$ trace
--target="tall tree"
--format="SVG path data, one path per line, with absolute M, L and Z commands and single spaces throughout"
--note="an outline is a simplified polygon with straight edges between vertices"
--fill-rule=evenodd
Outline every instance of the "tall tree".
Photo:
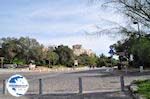
M 42 59 L 42 53 L 43 51 L 42 50 L 44 46 L 40 44 L 38 44 L 40 43 L 35 40 L 37 39 L 33 39 L 28 37 L 23 38 L 25 37 L 21 37 L 19 40 L 20 43 L 22 47 L 22 53 L 23 51 L 22 55 L 23 54 L 22 56 L 26 58 L 26 62 L 30 62 L 28 61 L 33 60 L 38 61 Z
M 99 33 L 102 34 L 110 34 L 119 33 L 124 34 L 128 36 L 132 35 L 133 31 L 136 35 L 138 34 L 142 35 L 149 34 L 150 20 L 150 1 L 148 0 L 89 0 L 92 2 L 102 2 L 102 7 L 105 7 L 111 9 L 109 10 L 114 10 L 114 12 L 121 13 L 127 17 L 125 18 L 129 20 L 125 26 L 120 24 L 121 23 L 114 22 L 113 20 L 111 21 L 108 17 L 108 21 L 106 18 L 106 21 L 111 23 L 115 24 L 113 28 L 108 28 L 103 30 L 103 29 L 96 33 L 95 34 Z M 141 31 L 137 31 L 133 26 L 132 27 L 133 23 L 138 25 L 139 29 L 137 29 Z M 108 13 L 107 11 L 106 13 Z M 141 27 L 143 28 L 140 28 Z
M 23 38 L 25 37 L 21 37 L 20 39 L 14 38 L 4 38 L 0 39 L 2 40 L 2 51 L 5 58 L 5 61 L 6 59 L 8 63 L 12 63 L 15 58 L 15 61 L 20 59 L 21 60 L 26 61 L 24 62 L 29 63 L 30 60 L 40 61 L 43 58 L 41 58 L 43 51 L 42 52 L 43 47 L 44 46 L 38 43 L 40 42 L 38 42 L 34 39 L 32 39 L 27 37 Z
M 55 52 L 48 52 L 47 54 L 49 62 L 49 66 L 51 62 L 53 64 L 51 65 L 56 65 L 58 63 L 59 57 L 57 53 Z
M 73 66 L 74 55 L 72 49 L 71 49 L 67 46 L 59 45 L 61 46 L 56 47 L 54 51 L 55 52 L 59 55 L 59 63 L 63 65 L 69 66 Z
M 2 46 L 2 51 L 5 58 L 8 62 L 12 63 L 13 59 L 18 56 L 20 55 L 21 51 L 21 47 L 17 39 L 15 38 L 2 38 L 3 41 Z
M 89 56 L 86 54 L 82 54 L 76 58 L 79 60 L 79 64 L 82 65 L 89 65 Z
M 105 3 L 105 5 L 110 5 L 108 4 L 113 5 L 110 7 L 114 6 L 113 7 L 118 9 L 118 10 L 122 12 L 133 20 L 136 21 L 143 23 L 144 25 L 149 27 L 150 25 L 150 1 L 148 0 L 106 0 Z M 97 1 L 95 0 L 90 0 L 93 1 Z
M 150 64 L 149 59 L 150 61 L 150 41 L 148 37 L 141 37 L 140 39 L 132 37 L 130 37 L 130 38 L 119 42 L 115 44 L 114 45 L 116 52 L 121 52 L 125 50 L 127 51 L 127 55 L 128 55 L 127 57 L 129 58 L 129 55 L 132 54 L 134 59 L 133 64 L 131 65 L 140 66 L 140 65 L 149 66 Z

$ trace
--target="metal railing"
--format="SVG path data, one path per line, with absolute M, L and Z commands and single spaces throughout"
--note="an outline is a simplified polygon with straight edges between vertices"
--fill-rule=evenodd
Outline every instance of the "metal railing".
M 102 81 L 101 77 L 85 77 L 73 78 L 69 77 L 51 78 L 47 78 L 39 79 L 29 80 L 29 88 L 26 94 L 41 94 L 39 95 L 45 94 L 62 93 L 76 93 L 81 94 L 85 92 L 86 91 L 93 91 L 100 90 L 105 87 L 106 86 L 108 86 L 109 90 L 113 87 L 115 87 L 122 91 L 124 91 L 124 78 L 125 77 L 121 76 L 120 77 L 118 80 L 114 79 L 113 78 L 111 83 L 110 81 L 107 82 L 107 79 L 102 79 L 106 81 L 104 82 Z M 7 94 L 6 84 L 6 80 L 2 80 L 4 81 L 0 81 L 0 83 L 2 83 L 0 87 L 0 90 L 2 94 Z M 105 83 L 106 82 L 110 84 L 111 85 L 108 85 Z M 113 85 L 113 83 L 118 83 L 115 85 Z M 117 85 L 120 84 L 121 86 L 121 87 Z

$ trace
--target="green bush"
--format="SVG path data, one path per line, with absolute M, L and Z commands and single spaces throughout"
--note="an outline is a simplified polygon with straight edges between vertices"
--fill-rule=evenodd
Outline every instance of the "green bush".
M 44 61 L 38 61 L 34 63 L 38 66 L 41 66 L 46 65 L 42 62 Z
M 150 99 L 150 79 L 148 80 L 143 80 L 139 81 L 141 80 L 135 81 L 134 80 L 134 84 L 137 84 L 138 88 L 137 94 L 138 93 L 142 95 L 147 99 Z
M 108 65 L 107 64 L 105 60 L 99 59 L 98 59 L 97 63 L 97 67 L 100 67 Z
M 25 61 L 21 59 L 16 58 L 11 62 L 14 64 L 22 65 L 25 64 Z
M 137 87 L 140 87 L 138 89 L 138 93 L 142 94 L 145 98 L 146 96 L 146 99 L 150 99 L 150 81 L 149 83 L 145 83 L 141 84 Z

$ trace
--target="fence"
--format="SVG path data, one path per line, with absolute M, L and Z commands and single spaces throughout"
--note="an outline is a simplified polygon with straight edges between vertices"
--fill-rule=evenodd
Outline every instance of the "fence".
M 42 94 L 65 93 L 77 93 L 81 94 L 85 92 L 88 92 L 103 91 L 101 90 L 106 91 L 114 90 L 114 88 L 118 90 L 124 91 L 124 77 L 122 76 L 120 76 L 120 79 L 111 77 L 113 78 L 111 80 L 109 77 L 109 81 L 107 77 L 102 79 L 101 77 L 68 77 L 55 77 L 39 79 L 29 80 L 29 88 L 26 94 Z M 6 88 L 6 84 L 5 80 L 1 80 L 0 83 L 0 92 L 3 94 L 7 94 Z M 121 85 L 121 87 L 119 86 L 117 85 Z
M 75 79 L 68 77 L 70 78 L 66 77 L 67 78 L 62 77 L 64 78 L 48 78 L 38 79 L 30 81 L 29 82 L 30 87 L 29 88 L 27 94 L 45 94 L 60 93 L 78 93 L 78 92 L 82 93 L 82 80 L 81 78 Z

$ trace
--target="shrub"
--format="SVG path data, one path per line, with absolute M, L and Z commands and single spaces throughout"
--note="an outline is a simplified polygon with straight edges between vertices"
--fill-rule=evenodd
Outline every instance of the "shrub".
M 21 59 L 16 58 L 11 62 L 14 64 L 22 65 L 25 64 L 25 61 Z
M 134 81 L 132 82 L 138 86 L 138 90 L 137 93 L 138 93 L 144 96 L 146 99 L 150 99 L 150 79 L 148 80 L 142 80 Z

